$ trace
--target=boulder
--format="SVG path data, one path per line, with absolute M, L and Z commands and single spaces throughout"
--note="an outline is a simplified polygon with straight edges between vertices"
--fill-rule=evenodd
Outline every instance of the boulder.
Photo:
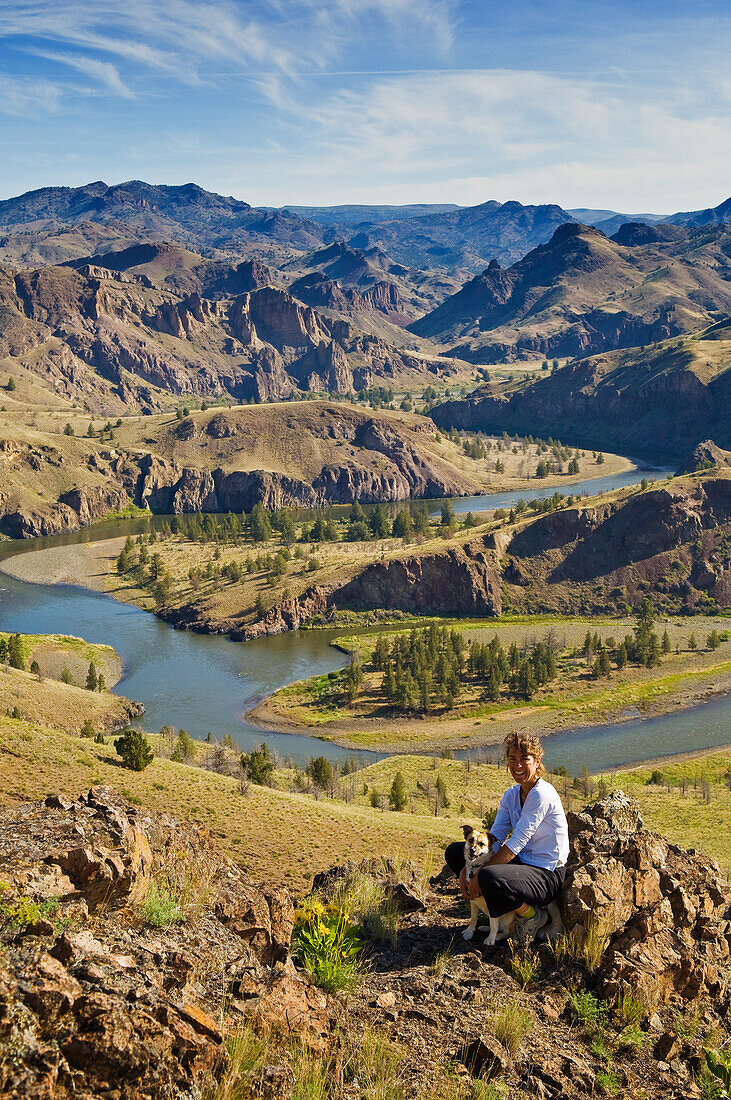
M 693 851 L 685 851 L 643 827 L 638 804 L 620 791 L 614 791 L 605 798 L 589 806 L 581 814 L 568 814 L 571 849 L 560 906 L 564 926 L 582 943 L 593 930 L 606 937 L 606 946 L 598 975 L 599 988 L 607 998 L 629 991 L 649 1007 L 664 1005 L 673 994 L 689 1000 L 721 989 L 722 974 L 731 975 L 731 888 L 715 862 Z

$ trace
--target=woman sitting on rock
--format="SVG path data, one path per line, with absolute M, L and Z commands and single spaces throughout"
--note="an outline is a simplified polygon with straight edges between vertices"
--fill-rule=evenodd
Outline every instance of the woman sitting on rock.
M 483 896 L 490 917 L 499 917 L 516 911 L 518 938 L 530 939 L 551 921 L 546 906 L 558 897 L 563 884 L 569 848 L 567 821 L 559 796 L 554 787 L 543 778 L 542 750 L 538 736 L 513 731 L 504 739 L 507 767 L 515 782 L 503 795 L 494 821 L 488 833 L 492 847 L 491 855 L 475 876 L 467 881 L 465 867 L 465 844 L 458 842 L 450 844 L 445 853 L 446 863 L 458 877 L 461 892 L 468 900 Z

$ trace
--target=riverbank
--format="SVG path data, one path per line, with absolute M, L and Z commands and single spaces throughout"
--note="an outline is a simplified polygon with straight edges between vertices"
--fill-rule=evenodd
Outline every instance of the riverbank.
M 387 753 L 470 751 L 496 745 L 515 727 L 548 735 L 687 711 L 716 697 L 731 693 L 731 658 L 727 641 L 714 650 L 706 647 L 706 640 L 714 630 L 721 636 L 728 621 L 714 617 L 659 621 L 655 626 L 660 634 L 667 634 L 668 650 L 660 667 L 650 669 L 631 665 L 594 680 L 580 651 L 587 632 L 617 641 L 632 632 L 634 622 L 629 619 L 566 619 L 544 616 L 454 624 L 468 642 L 488 644 L 497 636 L 506 649 L 514 644 L 523 650 L 531 640 L 551 639 L 556 648 L 558 676 L 528 702 L 507 697 L 495 702 L 485 701 L 480 684 L 473 687 L 465 677 L 461 685 L 461 698 L 452 710 L 436 705 L 431 713 L 415 716 L 399 714 L 385 700 L 380 689 L 382 675 L 371 668 L 376 637 L 386 635 L 390 645 L 398 628 L 336 638 L 330 643 L 347 651 L 356 651 L 365 671 L 361 692 L 354 703 L 346 703 L 342 679 L 317 677 L 289 684 L 256 704 L 247 714 L 247 720 L 261 728 L 288 734 L 309 734 L 347 749 L 367 749 Z M 703 649 L 687 646 L 690 637 Z
M 108 591 L 108 578 L 114 559 L 124 543 L 123 537 L 94 543 L 81 543 L 20 553 L 0 561 L 0 572 L 27 583 L 38 584 L 61 584 L 77 586 L 103 592 Z

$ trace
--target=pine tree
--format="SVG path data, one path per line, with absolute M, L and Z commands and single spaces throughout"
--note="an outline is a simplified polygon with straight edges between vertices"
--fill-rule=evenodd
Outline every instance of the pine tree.
M 389 800 L 394 811 L 402 812 L 405 808 L 407 803 L 407 798 L 406 787 L 404 777 L 401 771 L 397 771 L 394 777 L 389 794 Z
M 25 670 L 27 663 L 27 640 L 19 633 L 13 633 L 8 640 L 8 662 L 11 667 L 20 670 Z
M 358 654 L 355 651 L 351 656 L 349 664 L 346 670 L 345 676 L 346 694 L 349 701 L 353 703 L 363 683 L 364 677 Z
M 174 748 L 171 754 L 171 760 L 178 762 L 185 762 L 195 757 L 195 745 L 193 740 L 185 729 L 180 729 Z
M 153 761 L 154 755 L 145 735 L 138 730 L 128 728 L 114 741 L 115 750 L 122 760 L 123 765 L 131 770 L 141 772 Z
M 86 680 L 86 689 L 90 691 L 96 691 L 98 685 L 96 665 L 92 660 L 89 665 Z
M 275 760 L 266 743 L 254 746 L 250 754 L 242 753 L 240 759 L 241 768 L 250 781 L 258 785 L 269 786 L 275 769 Z

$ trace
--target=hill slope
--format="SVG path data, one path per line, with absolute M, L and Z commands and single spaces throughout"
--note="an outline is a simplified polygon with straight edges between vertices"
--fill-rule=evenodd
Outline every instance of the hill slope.
M 132 418 L 115 428 L 114 444 L 14 426 L 7 414 L 0 414 L 7 437 L 0 445 L 0 468 L 4 471 L 0 496 L 0 532 L 15 538 L 72 530 L 132 503 L 157 513 L 250 511 L 257 502 L 277 508 L 287 505 L 318 507 L 328 503 L 372 502 L 472 494 L 486 487 L 485 464 L 467 457 L 458 445 L 441 437 L 431 421 L 416 415 L 384 412 L 377 414 L 347 405 L 309 401 L 200 412 L 180 420 L 168 415 Z
M 579 360 L 527 386 L 484 386 L 463 400 L 447 401 L 429 413 L 438 426 L 548 434 L 585 446 L 684 459 L 697 443 L 712 438 L 720 447 L 731 447 L 731 428 L 727 413 L 731 396 L 731 331 L 728 323 L 720 323 L 697 335 L 663 341 L 645 348 L 616 351 Z
M 229 288 L 234 291 L 248 285 L 252 289 L 214 300 L 154 285 L 147 275 L 87 266 L 80 271 L 56 267 L 20 272 L 0 267 L 0 355 L 37 375 L 46 386 L 73 400 L 81 400 L 108 416 L 134 407 L 150 411 L 170 403 L 167 395 L 230 396 L 239 399 L 285 398 L 302 391 L 325 390 L 347 393 L 369 386 L 373 380 L 408 380 L 418 385 L 427 377 L 454 369 L 441 361 L 427 362 L 341 320 L 319 313 L 282 290 L 265 284 L 267 271 L 250 263 L 229 272 Z
M 409 327 L 414 333 L 437 340 L 448 353 L 473 362 L 486 363 L 540 356 L 575 356 L 652 342 L 702 328 L 718 318 L 718 311 L 731 312 L 731 230 L 720 228 L 693 230 L 668 227 L 625 226 L 611 239 L 594 227 L 566 224 L 557 229 L 548 244 L 541 245 L 505 271 L 496 261 L 438 308 Z

